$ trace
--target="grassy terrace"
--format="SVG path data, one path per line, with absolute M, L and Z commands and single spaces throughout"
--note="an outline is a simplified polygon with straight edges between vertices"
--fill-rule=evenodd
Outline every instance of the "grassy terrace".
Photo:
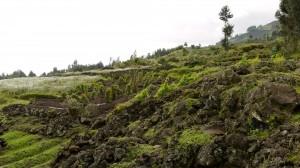
M 0 80 L 0 109 L 8 105 L 13 104 L 29 104 L 29 98 L 36 95 L 49 96 L 60 96 L 62 92 L 64 92 L 77 86 L 83 83 L 91 82 L 100 79 L 104 78 L 100 76 L 86 76 L 82 75 L 82 76 L 55 77 L 42 77 L 22 78 L 8 79 L 4 80 Z
M 8 145 L 5 150 L 0 152 L 0 167 L 5 168 L 26 168 L 31 167 L 42 168 L 49 167 L 49 165 L 54 158 L 61 149 L 63 145 L 66 141 L 62 139 L 51 139 L 43 137 L 36 135 L 28 134 L 24 132 L 16 131 L 10 131 L 1 136 L 1 138 L 5 139 Z

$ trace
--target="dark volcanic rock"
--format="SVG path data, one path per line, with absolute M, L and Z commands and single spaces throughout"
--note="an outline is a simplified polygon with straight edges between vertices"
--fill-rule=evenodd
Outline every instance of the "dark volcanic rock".
M 0 151 L 6 147 L 7 145 L 5 141 L 4 140 L 0 138 Z

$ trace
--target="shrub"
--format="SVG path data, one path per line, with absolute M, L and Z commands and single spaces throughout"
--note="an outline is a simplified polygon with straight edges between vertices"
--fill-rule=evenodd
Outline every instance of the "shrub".
M 75 116 L 79 115 L 79 114 L 83 108 L 85 106 L 76 99 L 71 97 L 67 97 L 66 102 L 69 107 L 70 113 L 73 113 L 71 114 Z

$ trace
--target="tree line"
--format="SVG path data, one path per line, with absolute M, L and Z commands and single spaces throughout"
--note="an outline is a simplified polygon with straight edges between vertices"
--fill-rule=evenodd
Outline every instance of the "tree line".
M 14 73 L 8 74 L 2 73 L 0 76 L 0 80 L 5 79 L 19 78 L 22 77 L 36 77 L 37 75 L 32 71 L 29 72 L 27 76 L 22 70 L 17 70 L 13 72 Z
M 92 70 L 96 69 L 100 69 L 105 67 L 103 63 L 101 62 L 100 62 L 96 64 L 85 65 L 79 64 L 77 60 L 76 60 L 70 65 L 69 65 L 67 69 L 58 70 L 58 68 L 56 67 L 52 68 L 54 69 L 48 73 L 45 72 L 40 75 L 41 77 L 54 76 L 64 73 L 69 72 L 80 72 Z M 32 71 L 31 71 L 27 74 L 21 70 L 17 70 L 10 74 L 6 74 L 4 73 L 0 74 L 0 80 L 7 79 L 19 78 L 26 77 L 34 77 L 38 76 Z

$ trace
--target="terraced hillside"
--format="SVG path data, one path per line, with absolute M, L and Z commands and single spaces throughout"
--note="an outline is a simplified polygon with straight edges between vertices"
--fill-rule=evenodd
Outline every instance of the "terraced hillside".
M 63 139 L 56 138 L 52 138 L 52 139 L 19 131 L 9 131 L 0 137 L 5 141 L 7 145 L 5 149 L 1 151 L 0 156 L 0 167 L 7 168 L 27 168 L 32 167 L 41 168 L 50 167 L 50 164 L 54 159 L 58 153 L 62 148 L 65 142 Z
M 255 43 L 235 44 L 228 52 L 216 46 L 201 48 L 176 48 L 166 55 L 152 56 L 148 58 L 133 58 L 125 62 L 118 62 L 113 64 L 114 69 L 94 72 L 85 72 L 64 74 L 60 77 L 32 78 L 36 80 L 18 79 L 0 81 L 0 92 L 2 96 L 0 122 L 0 161 L 2 167 L 43 167 L 47 166 L 61 168 L 196 168 L 238 168 L 242 167 L 275 168 L 300 167 L 300 126 L 300 54 L 283 55 L 275 41 L 268 43 Z

